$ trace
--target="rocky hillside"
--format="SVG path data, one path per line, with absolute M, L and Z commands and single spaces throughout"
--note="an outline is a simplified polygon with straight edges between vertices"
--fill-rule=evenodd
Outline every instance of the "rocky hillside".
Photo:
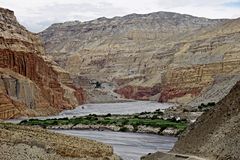
M 53 56 L 55 61 L 70 72 L 103 82 L 110 82 L 114 84 L 114 91 L 126 98 L 145 100 L 156 100 L 162 102 L 175 102 L 193 105 L 214 101 L 218 101 L 227 94 L 235 82 L 239 80 L 238 76 L 239 72 L 240 59 L 239 54 L 240 49 L 239 42 L 239 20 L 209 19 L 196 17 L 174 13 L 164 12 L 157 12 L 144 15 L 133 14 L 122 17 L 116 17 L 111 19 L 101 18 L 92 21 L 84 22 L 77 21 L 54 24 L 44 31 L 38 34 L 42 37 L 47 53 Z
M 112 147 L 98 142 L 77 137 L 73 137 L 60 134 L 52 133 L 45 130 L 39 128 L 18 126 L 14 125 L 4 124 L 0 124 L 0 144 L 1 148 L 0 153 L 0 160 L 34 160 L 32 159 L 40 160 L 100 160 L 120 160 L 116 155 L 114 155 Z
M 195 123 L 191 125 L 179 139 L 170 153 L 166 153 L 158 152 L 144 156 L 142 160 L 192 160 L 236 160 L 240 159 L 240 133 L 239 135 L 240 129 L 240 80 L 231 90 L 229 94 L 223 99 L 213 108 L 210 111 L 206 112 L 199 117 Z
M 0 119 L 6 119 L 21 116 L 37 116 L 55 114 L 64 109 L 70 109 L 84 102 L 84 95 L 82 89 L 75 87 L 68 73 L 59 67 L 58 67 L 49 59 L 44 56 L 44 50 L 38 38 L 27 30 L 17 22 L 13 12 L 7 9 L 0 8 Z
M 181 153 L 186 154 L 191 154 L 209 158 L 215 160 L 215 159 L 220 160 L 225 160 L 227 159 L 232 160 L 236 160 L 240 159 L 240 124 L 240 82 L 238 82 L 227 96 L 216 105 L 213 109 L 199 117 L 195 124 L 192 125 L 184 135 L 180 139 L 176 144 L 173 150 L 173 152 Z

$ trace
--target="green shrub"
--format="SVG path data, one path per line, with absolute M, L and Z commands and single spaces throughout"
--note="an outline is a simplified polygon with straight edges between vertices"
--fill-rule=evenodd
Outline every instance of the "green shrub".
M 153 120 L 154 119 L 158 119 L 158 116 L 157 115 L 153 115 L 151 119 Z
M 28 122 L 28 120 L 23 120 L 18 124 L 27 124 Z
M 121 127 L 119 131 L 124 132 L 125 132 L 129 131 L 127 127 Z
M 129 122 L 129 120 L 127 119 L 123 119 L 122 124 L 123 125 L 127 125 Z
M 111 113 L 109 113 L 104 116 L 105 117 L 111 117 L 112 116 Z

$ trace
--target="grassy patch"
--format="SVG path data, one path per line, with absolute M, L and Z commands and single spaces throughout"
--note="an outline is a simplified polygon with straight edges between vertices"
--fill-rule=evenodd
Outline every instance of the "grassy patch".
M 165 128 L 170 127 L 178 129 L 183 130 L 187 127 L 187 123 L 184 121 L 166 120 L 161 119 L 156 117 L 152 118 L 148 118 L 148 117 L 144 118 L 140 118 L 137 116 L 119 116 L 109 115 L 101 116 L 91 115 L 87 115 L 89 116 L 75 118 L 67 119 L 69 118 L 51 119 L 41 120 L 35 119 L 25 120 L 19 123 L 22 125 L 38 125 L 43 127 L 63 125 L 75 125 L 79 124 L 86 125 L 97 125 L 97 124 L 106 126 L 107 125 L 113 125 L 121 127 L 123 127 L 126 125 L 131 125 L 136 128 L 136 127 L 141 125 L 144 126 L 148 126 L 156 128 Z M 125 130 L 124 128 L 121 130 Z

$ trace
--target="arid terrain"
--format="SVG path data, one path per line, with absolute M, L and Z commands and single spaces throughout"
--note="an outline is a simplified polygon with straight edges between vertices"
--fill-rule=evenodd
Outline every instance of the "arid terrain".
M 240 47 L 239 30 L 240 20 L 220 19 L 213 19 L 201 18 L 188 15 L 166 12 L 158 12 L 147 14 L 132 14 L 122 17 L 116 17 L 109 19 L 104 17 L 92 21 L 82 22 L 77 21 L 54 24 L 39 34 L 43 41 L 47 54 L 52 56 L 55 61 L 66 70 L 76 75 L 104 83 L 111 83 L 109 90 L 112 90 L 125 98 L 144 100 L 155 100 L 161 102 L 175 102 L 186 105 L 196 106 L 202 103 L 217 102 L 225 96 L 239 79 L 240 58 L 239 55 Z
M 17 22 L 13 12 L 7 9 L 0 8 L 0 59 L 0 119 L 16 118 L 20 116 L 29 116 L 52 115 L 60 112 L 65 109 L 71 109 L 83 103 L 84 101 L 84 94 L 82 88 L 74 86 L 73 82 L 70 78 L 69 73 L 54 64 L 54 62 L 44 56 L 44 51 L 40 41 L 35 35 L 29 32 Z M 113 152 L 113 147 L 94 141 L 52 133 L 43 129 L 32 127 L 26 127 L 0 122 L 0 147 L 1 145 L 0 156 L 0 160 L 72 160 L 96 160 L 94 159 L 103 160 L 109 159 L 114 160 L 120 159 Z
M 233 88 L 228 95 L 217 104 L 214 108 L 200 116 L 197 121 L 188 128 L 188 129 L 180 138 L 176 143 L 170 154 L 156 153 L 142 159 L 147 160 L 155 160 L 159 159 L 164 160 L 169 160 L 174 159 L 175 155 L 180 154 L 186 155 L 197 156 L 202 157 L 202 159 L 219 160 L 236 160 L 240 159 L 240 141 L 239 143 L 240 137 L 239 131 L 240 125 L 240 95 L 240 82 L 238 82 Z M 181 157 L 178 158 L 181 159 Z
M 2 160 L 31 160 L 35 159 L 40 160 L 103 160 L 107 159 L 112 160 L 118 160 L 119 158 L 113 154 L 113 150 L 112 147 L 98 142 L 81 138 L 73 137 L 55 133 L 53 133 L 37 127 L 26 127 L 8 124 L 0 124 L 0 147 L 1 145 L 0 158 Z
M 0 148 L 0 159 L 7 160 L 76 160 L 116 160 L 120 159 L 114 152 L 112 146 L 91 140 L 58 134 L 39 127 L 40 126 L 50 129 L 68 129 L 73 131 L 79 129 L 95 129 L 100 132 L 103 128 L 118 131 L 148 133 L 180 136 L 173 149 L 168 153 L 151 153 L 141 158 L 145 160 L 186 160 L 240 160 L 240 33 L 240 19 L 211 19 L 169 12 L 157 12 L 146 14 L 131 14 L 121 17 L 107 18 L 103 17 L 86 22 L 74 21 L 53 24 L 40 33 L 31 33 L 25 27 L 18 23 L 13 11 L 0 7 Z M 164 102 L 171 103 L 172 107 L 162 111 L 159 107 L 157 111 L 134 114 L 138 109 L 124 107 L 128 109 L 126 114 L 112 115 L 109 109 L 104 110 L 105 115 L 85 115 L 85 117 L 63 117 L 59 119 L 27 120 L 27 117 L 46 116 L 58 115 L 61 111 L 75 109 L 78 105 L 76 112 L 85 110 L 84 106 L 78 106 L 87 103 L 101 103 L 107 107 L 106 103 L 113 102 L 123 102 L 136 100 L 153 101 L 158 104 Z M 25 122 L 17 125 L 9 124 L 1 121 L 26 117 Z M 133 104 L 144 104 L 140 101 Z M 117 108 L 118 113 L 124 111 Z M 72 111 L 65 111 L 66 115 Z M 32 127 L 23 125 L 37 125 Z M 100 109 L 95 109 L 99 113 Z
M 69 74 L 69 73 L 54 64 L 55 63 L 45 56 L 44 50 L 40 41 L 36 36 L 28 31 L 16 21 L 13 11 L 6 9 L 0 8 L 0 42 L 1 40 L 0 50 L 0 119 L 5 119 L 23 116 L 31 116 L 50 115 L 55 114 L 65 109 L 71 109 L 83 103 L 85 99 L 84 96 L 83 89 L 79 87 L 74 86 Z

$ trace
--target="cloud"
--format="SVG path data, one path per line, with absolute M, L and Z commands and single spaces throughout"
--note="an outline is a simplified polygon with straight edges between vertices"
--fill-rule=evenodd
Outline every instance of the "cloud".
M 10 0 L 9 3 L 5 3 L 4 7 L 10 8 L 10 9 L 14 10 L 17 17 L 21 24 L 22 24 L 31 31 L 38 32 L 46 28 L 52 24 L 60 22 L 78 20 L 82 21 L 86 21 L 105 16 L 109 17 L 128 14 L 124 10 L 124 8 L 116 7 L 111 4 L 111 3 L 99 1 L 98 3 L 90 3 L 86 1 L 82 0 L 79 2 L 71 0 L 65 1 L 50 1 L 53 3 L 33 3 L 31 2 L 23 7 L 18 5 L 18 3 L 14 4 L 10 3 L 14 0 Z
M 17 17 L 19 21 L 31 31 L 38 32 L 48 27 L 53 23 L 75 20 L 86 21 L 101 17 L 106 17 L 110 18 L 116 16 L 121 16 L 132 13 L 139 13 L 141 14 L 159 11 L 168 11 L 181 13 L 204 17 L 213 18 L 235 18 L 240 16 L 239 10 L 240 4 L 240 0 L 199 0 L 201 1 L 193 0 L 90 0 L 37 0 L 0 0 L 1 6 L 14 10 Z

